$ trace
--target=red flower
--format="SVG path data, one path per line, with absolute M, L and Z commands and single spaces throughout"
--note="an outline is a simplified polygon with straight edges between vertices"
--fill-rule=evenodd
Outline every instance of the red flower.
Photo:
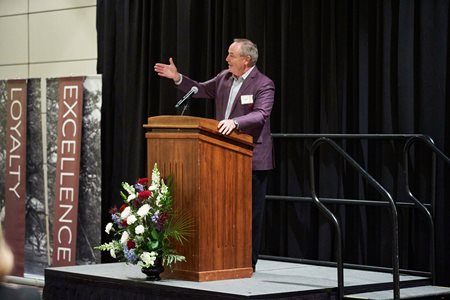
M 141 184 L 142 185 L 147 185 L 149 181 L 149 179 L 147 178 L 141 178 L 139 179 L 138 179 L 137 183 Z
M 133 207 L 137 209 L 138 208 L 141 206 L 141 201 L 142 203 L 143 199 L 137 198 L 133 200 L 132 199 L 131 203 L 133 206 Z
M 128 226 L 126 218 L 125 220 L 124 218 L 121 222 L 121 226 L 123 227 L 127 227 Z
M 119 209 L 120 213 L 121 212 L 128 206 L 126 204 L 122 204 L 122 205 Z
M 169 217 L 167 213 L 164 212 L 159 215 L 158 223 L 162 225 L 163 224 L 167 221 L 165 220 L 168 220 Z
M 138 197 L 142 199 L 145 199 L 151 196 L 152 192 L 151 194 L 151 191 L 145 190 L 143 191 L 138 193 Z
M 130 250 L 135 248 L 135 246 L 136 246 L 134 241 L 132 240 L 128 240 L 127 243 L 127 248 L 130 249 Z

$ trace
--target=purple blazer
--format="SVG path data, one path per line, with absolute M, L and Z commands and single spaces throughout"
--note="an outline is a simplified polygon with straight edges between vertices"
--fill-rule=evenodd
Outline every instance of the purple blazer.
M 274 168 L 273 153 L 273 146 L 270 128 L 270 116 L 274 101 L 275 87 L 273 81 L 259 71 L 255 66 L 243 83 L 237 94 L 230 113 L 230 119 L 235 119 L 239 124 L 239 130 L 252 136 L 255 146 L 253 152 L 253 159 L 252 166 L 253 170 L 269 170 Z M 193 86 L 197 86 L 199 90 L 194 98 L 204 98 L 215 99 L 216 115 L 216 120 L 223 120 L 224 118 L 230 92 L 233 80 L 232 75 L 228 70 L 224 70 L 214 78 L 205 82 L 197 82 L 183 75 L 182 83 L 177 87 L 182 91 L 187 93 Z

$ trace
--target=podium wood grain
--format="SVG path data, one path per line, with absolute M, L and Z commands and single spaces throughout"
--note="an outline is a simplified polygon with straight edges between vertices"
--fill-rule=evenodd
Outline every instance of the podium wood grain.
M 149 177 L 156 161 L 162 176 L 172 175 L 174 186 L 173 202 L 175 210 L 187 212 L 192 216 L 194 231 L 186 242 L 176 250 L 186 257 L 186 262 L 176 264 L 172 272 L 167 270 L 163 276 L 196 281 L 203 281 L 250 277 L 252 273 L 251 258 L 251 224 L 252 194 L 251 187 L 252 153 L 253 146 L 251 136 L 235 133 L 229 136 L 224 136 L 217 132 L 217 120 L 185 116 L 160 116 L 148 118 L 148 124 L 143 126 L 149 130 L 146 132 L 148 169 Z

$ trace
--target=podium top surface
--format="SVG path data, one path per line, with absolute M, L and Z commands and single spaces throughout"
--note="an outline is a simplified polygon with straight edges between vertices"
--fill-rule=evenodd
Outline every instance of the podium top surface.
M 160 116 L 148 117 L 148 123 L 143 125 L 144 128 L 151 129 L 197 129 L 217 135 L 223 136 L 218 131 L 217 127 L 219 122 L 217 120 L 205 118 L 189 116 L 164 115 Z M 232 139 L 248 145 L 253 147 L 253 139 L 250 135 L 234 131 L 229 135 L 224 137 Z

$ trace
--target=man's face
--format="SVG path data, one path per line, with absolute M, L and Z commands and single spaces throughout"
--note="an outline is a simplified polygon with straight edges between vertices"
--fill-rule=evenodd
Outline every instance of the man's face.
M 235 42 L 230 45 L 228 52 L 228 56 L 226 58 L 227 64 L 228 62 L 229 71 L 234 75 L 239 78 L 240 77 L 249 69 L 249 63 L 250 59 L 248 56 L 246 57 L 240 55 L 240 49 L 241 45 Z

